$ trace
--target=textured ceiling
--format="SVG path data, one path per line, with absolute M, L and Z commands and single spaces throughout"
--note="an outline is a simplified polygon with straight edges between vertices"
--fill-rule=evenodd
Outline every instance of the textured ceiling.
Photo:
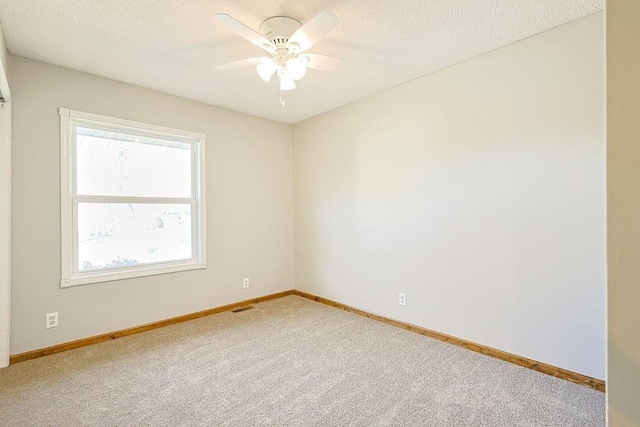
M 604 0 L 302 0 L 295 1 L 216 0 L 0 0 L 0 18 L 9 50 L 12 54 L 81 71 L 282 122 L 294 123 L 554 27 L 602 9 Z M 347 69 L 337 72 L 310 70 L 295 90 L 287 92 L 287 107 L 278 106 L 278 88 L 274 78 L 269 84 L 259 79 L 254 68 L 224 71 L 216 70 L 215 65 L 248 57 L 263 56 L 263 51 L 214 21 L 215 13 L 228 13 L 256 31 L 263 20 L 271 16 L 286 15 L 304 23 L 324 9 L 333 12 L 340 21 L 337 27 L 308 51 L 353 61 Z

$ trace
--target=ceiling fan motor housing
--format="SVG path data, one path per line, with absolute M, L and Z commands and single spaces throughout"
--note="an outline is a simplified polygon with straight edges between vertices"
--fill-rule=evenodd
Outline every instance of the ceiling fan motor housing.
M 277 47 L 286 46 L 290 36 L 299 28 L 303 25 L 300 22 L 292 18 L 283 16 L 270 17 L 261 23 L 259 30 L 260 34 L 271 41 Z

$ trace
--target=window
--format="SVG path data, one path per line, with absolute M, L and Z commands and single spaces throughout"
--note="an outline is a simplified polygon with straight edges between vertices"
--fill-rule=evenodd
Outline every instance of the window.
M 62 287 L 195 269 L 206 268 L 205 247 L 205 184 L 204 155 L 205 135 L 107 117 L 60 108 L 61 126 Z

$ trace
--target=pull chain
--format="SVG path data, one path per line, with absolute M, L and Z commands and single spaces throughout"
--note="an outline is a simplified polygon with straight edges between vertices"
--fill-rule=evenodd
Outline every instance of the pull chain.
M 285 107 L 285 95 L 283 90 L 280 90 L 280 94 L 279 103 L 281 107 Z

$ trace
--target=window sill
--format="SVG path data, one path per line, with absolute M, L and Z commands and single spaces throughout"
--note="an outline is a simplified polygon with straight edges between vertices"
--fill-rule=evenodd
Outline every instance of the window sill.
M 151 266 L 123 271 L 111 271 L 107 272 L 103 271 L 92 273 L 86 273 L 68 278 L 62 279 L 59 286 L 63 288 L 94 283 L 113 281 L 147 276 L 164 274 L 199 269 L 204 269 L 208 266 L 206 262 L 192 262 L 180 264 L 159 266 Z

